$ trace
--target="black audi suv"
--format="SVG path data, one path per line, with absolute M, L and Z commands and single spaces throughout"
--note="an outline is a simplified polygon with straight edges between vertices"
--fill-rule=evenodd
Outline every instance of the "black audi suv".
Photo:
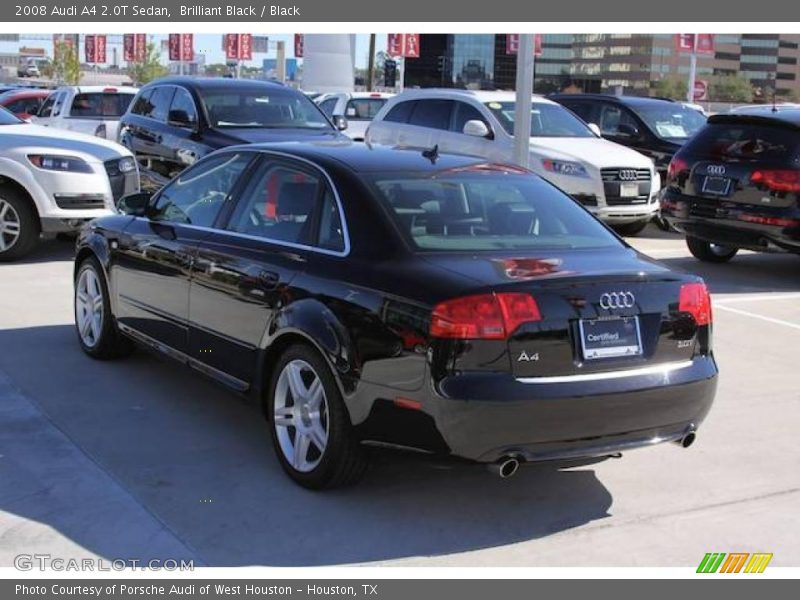
M 144 185 L 156 189 L 167 180 L 212 151 L 231 145 L 255 142 L 273 142 L 345 138 L 312 101 L 299 91 L 274 82 L 220 78 L 171 77 L 156 80 L 142 87 L 120 120 L 118 141 L 134 153 L 143 165 Z M 346 120 L 338 117 L 339 128 L 346 128 Z
M 685 234 L 688 247 L 695 257 L 704 261 L 720 263 L 728 261 L 741 249 L 765 252 L 788 252 L 800 255 L 800 109 L 785 109 L 766 106 L 711 116 L 706 125 L 676 154 L 671 163 L 661 202 L 661 215 L 675 228 Z
M 700 277 L 675 272 L 635 251 L 566 194 L 524 169 L 425 150 L 395 150 L 343 143 L 234 146 L 207 156 L 156 193 L 127 196 L 120 204 L 121 214 L 93 221 L 79 237 L 75 267 L 75 314 L 79 345 L 93 358 L 112 358 L 128 353 L 135 342 L 170 356 L 264 405 L 279 463 L 293 480 L 312 489 L 354 482 L 365 470 L 370 445 L 401 447 L 488 464 L 503 477 L 513 474 L 521 462 L 607 457 L 631 448 L 672 440 L 688 446 L 712 404 L 718 374 L 712 351 L 710 295 Z

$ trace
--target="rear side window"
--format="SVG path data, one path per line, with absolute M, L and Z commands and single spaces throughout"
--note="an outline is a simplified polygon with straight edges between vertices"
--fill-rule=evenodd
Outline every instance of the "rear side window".
M 281 164 L 273 164 L 261 172 L 248 187 L 238 203 L 228 228 L 234 231 L 271 240 L 303 244 L 310 244 L 313 224 L 312 218 L 322 184 L 320 178 L 306 171 Z
M 450 100 L 431 99 L 418 101 L 410 117 L 409 124 L 429 128 L 441 130 L 445 130 L 449 129 L 450 123 L 450 116 L 454 102 Z
M 73 100 L 70 114 L 74 117 L 119 117 L 124 114 L 133 99 L 134 95 L 127 93 L 99 92 L 97 93 L 81 93 L 76 95 Z
M 683 147 L 682 153 L 716 159 L 774 160 L 789 163 L 800 149 L 800 136 L 797 132 L 778 125 L 743 123 L 713 123 L 704 127 Z
M 538 177 L 510 168 L 491 165 L 477 165 L 470 167 L 441 172 L 435 174 L 401 173 L 376 174 L 373 179 L 378 196 L 388 208 L 398 227 L 417 249 L 423 251 L 458 251 L 471 252 L 504 250 L 577 249 L 619 247 L 620 243 L 604 226 L 567 195 Z
M 384 118 L 385 121 L 403 123 L 407 123 L 417 101 L 406 101 L 397 103 L 394 107 L 392 107 Z

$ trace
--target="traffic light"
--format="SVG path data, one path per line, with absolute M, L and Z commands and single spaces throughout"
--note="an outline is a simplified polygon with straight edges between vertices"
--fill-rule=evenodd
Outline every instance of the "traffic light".
M 437 57 L 437 70 L 443 74 L 447 69 L 448 63 L 448 57 L 443 55 Z
M 387 59 L 384 63 L 384 87 L 394 88 L 396 84 L 397 64 L 395 60 Z

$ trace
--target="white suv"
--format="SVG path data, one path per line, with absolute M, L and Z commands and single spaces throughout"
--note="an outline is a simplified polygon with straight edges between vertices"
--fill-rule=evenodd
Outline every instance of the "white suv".
M 614 226 L 621 234 L 634 235 L 643 229 L 659 209 L 657 199 L 661 183 L 652 160 L 631 149 L 604 139 L 589 126 L 564 107 L 543 97 L 533 96 L 530 148 L 530 169 L 573 196 L 597 217 Z M 438 151 L 478 156 L 496 162 L 512 161 L 515 103 L 515 92 L 491 92 L 445 89 L 409 90 L 392 98 L 375 117 L 367 130 L 366 142 L 395 146 L 431 148 L 438 145 Z
M 136 161 L 127 149 L 113 142 L 64 130 L 54 130 L 26 123 L 4 109 L 0 109 L 0 261 L 17 259 L 33 249 L 41 234 L 76 231 L 90 219 L 115 213 L 115 202 L 123 195 L 139 191 L 139 176 Z

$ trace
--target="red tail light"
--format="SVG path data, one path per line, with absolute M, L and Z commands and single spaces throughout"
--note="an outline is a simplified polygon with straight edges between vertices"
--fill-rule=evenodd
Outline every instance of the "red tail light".
M 746 222 L 783 228 L 790 227 L 794 227 L 800 225 L 800 220 L 798 219 L 778 217 L 769 217 L 757 215 L 751 215 L 744 213 L 737 216 L 738 220 Z
M 679 311 L 691 313 L 698 326 L 711 324 L 713 320 L 711 298 L 705 283 L 689 283 L 683 285 L 680 290 L 679 303 Z
M 468 296 L 446 301 L 436 305 L 433 311 L 430 332 L 433 337 L 456 339 L 505 339 L 523 323 L 542 320 L 536 301 L 531 295 L 523 293 L 499 293 Z
M 689 165 L 687 161 L 681 158 L 677 157 L 673 157 L 668 167 L 667 176 L 667 180 L 672 180 L 676 179 L 679 174 L 685 171 L 689 170 Z
M 750 182 L 762 185 L 773 191 L 782 192 L 800 192 L 800 170 L 756 170 L 750 175 Z

